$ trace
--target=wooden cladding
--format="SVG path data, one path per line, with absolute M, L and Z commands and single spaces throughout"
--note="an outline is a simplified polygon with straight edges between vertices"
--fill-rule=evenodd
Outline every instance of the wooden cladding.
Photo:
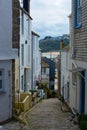
M 72 42 L 73 40 L 74 54 L 74 59 L 77 60 L 87 62 L 87 0 L 83 0 L 82 3 L 82 26 L 81 27 L 76 29 L 74 27 L 73 30 L 72 34 L 73 32 L 73 38 Z M 73 17 L 72 21 L 74 18 L 74 13 L 72 13 L 72 19 Z M 74 4 L 73 5 L 74 7 Z

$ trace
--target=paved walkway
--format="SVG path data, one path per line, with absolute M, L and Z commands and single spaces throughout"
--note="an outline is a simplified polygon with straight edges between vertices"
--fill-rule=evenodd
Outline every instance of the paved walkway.
M 74 122 L 70 121 L 71 117 L 71 114 L 68 112 L 62 112 L 61 110 L 60 101 L 57 99 L 46 99 L 48 100 L 44 100 L 35 106 L 31 111 L 26 113 L 26 118 L 28 123 L 29 124 L 23 127 L 17 122 L 18 123 L 13 123 L 13 125 L 11 123 L 4 126 L 5 129 L 3 130 L 21 130 L 19 129 L 24 130 L 79 130 L 78 126 L 72 123 Z M 11 126 L 12 125 L 12 128 Z M 10 129 L 9 127 L 10 126 Z

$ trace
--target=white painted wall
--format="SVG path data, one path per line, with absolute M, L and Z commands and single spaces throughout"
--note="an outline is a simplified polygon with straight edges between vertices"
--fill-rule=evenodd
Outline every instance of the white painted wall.
M 3 90 L 0 91 L 0 122 L 8 119 L 12 116 L 12 59 L 16 59 L 18 56 L 18 51 L 17 49 L 13 49 L 12 46 L 12 0 L 7 0 L 9 1 L 4 0 L 0 0 L 0 69 L 3 69 L 4 71 L 4 86 Z
M 48 68 L 46 68 L 46 71 L 45 74 L 42 70 L 42 82 L 47 82 L 49 85 L 49 73 L 50 69 Z
M 0 29 L 0 58 L 1 60 L 6 59 L 15 59 L 13 58 L 17 57 L 18 52 L 17 49 L 12 49 L 12 0 L 8 0 L 8 2 L 5 0 L 0 0 L 0 19 L 1 17 L 0 22 L 0 26 L 1 24 Z
M 41 52 L 39 50 L 39 39 L 37 35 L 32 34 L 32 38 L 33 50 L 32 49 L 33 53 L 33 87 L 35 90 L 36 86 L 36 80 L 40 80 L 41 78 L 40 79 L 41 75 Z
M 69 55 L 68 51 L 62 51 L 61 54 L 61 93 L 63 96 L 66 102 L 70 101 L 69 100 L 69 97 L 66 95 L 69 95 L 68 91 L 67 84 L 70 80 L 69 78 L 70 78 L 69 72 L 68 68 L 69 70 L 69 63 L 68 65 L 69 61 Z
M 4 121 L 10 118 L 11 118 L 12 114 L 12 69 L 11 71 L 12 67 L 12 63 L 11 60 L 6 60 L 8 61 L 0 61 L 0 69 L 3 69 L 4 71 L 4 86 L 3 91 L 0 91 L 0 122 Z M 10 71 L 10 76 L 9 74 Z
M 25 84 L 26 91 L 29 91 L 31 88 L 31 20 L 29 16 L 24 13 L 23 12 L 24 16 L 24 34 L 22 34 L 22 29 L 21 18 L 22 20 L 21 13 L 22 12 L 20 9 L 20 91 L 25 91 L 23 90 L 25 89 L 22 90 L 21 85 L 22 87 L 21 82 L 21 76 L 24 76 L 25 78 L 24 72 L 26 68 L 26 83 L 22 85 L 24 86 Z M 23 43 L 24 47 L 24 65 L 21 64 L 22 60 L 22 52 L 21 47 Z

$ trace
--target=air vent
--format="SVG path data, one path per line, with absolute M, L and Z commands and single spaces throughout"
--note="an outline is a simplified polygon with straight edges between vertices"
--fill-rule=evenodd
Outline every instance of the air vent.
M 27 44 L 27 40 L 25 40 L 25 44 Z

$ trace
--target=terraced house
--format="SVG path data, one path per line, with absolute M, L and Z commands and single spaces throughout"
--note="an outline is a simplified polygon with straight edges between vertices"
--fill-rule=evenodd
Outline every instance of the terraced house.
M 26 109 L 29 109 L 29 95 L 27 96 L 26 94 L 24 95 L 23 96 L 24 92 L 29 92 L 29 90 L 33 89 L 33 77 L 32 66 L 36 67 L 37 71 L 36 72 L 38 77 L 41 72 L 39 71 L 42 71 L 38 68 L 41 68 L 40 61 L 39 41 L 38 38 L 40 36 L 35 33 L 33 33 L 34 36 L 33 36 L 35 40 L 32 41 L 32 23 L 32 19 L 30 15 L 30 0 L 1 0 L 0 7 L 0 17 L 2 18 L 0 21 L 0 67 L 0 123 L 5 121 L 12 117 L 12 116 L 14 113 L 18 103 L 21 102 L 21 97 L 23 94 L 22 102 L 26 97 L 28 103 Z M 33 51 L 32 44 L 34 45 L 36 49 L 35 49 L 37 57 L 35 57 L 36 59 L 34 60 L 38 63 L 33 65 L 32 59 L 33 57 Z
M 79 113 L 86 113 L 87 115 L 87 0 L 72 0 L 72 13 L 70 17 L 70 35 L 71 51 L 72 64 L 71 75 L 71 80 L 70 95 L 70 107 L 75 111 Z
M 17 0 L 1 0 L 0 3 L 0 18 L 1 16 L 0 25 L 1 25 L 0 28 L 0 122 L 7 120 L 12 117 L 12 112 L 13 112 L 12 108 L 14 108 L 15 91 L 16 85 L 15 79 L 19 78 L 17 77 L 16 76 L 16 62 L 18 59 L 18 55 L 19 41 L 20 25 L 19 27 L 20 20 L 19 18 L 20 14 L 19 5 L 19 1 Z
M 28 91 L 31 89 L 31 27 L 32 19 L 30 15 L 30 0 L 20 0 L 20 50 L 19 54 L 20 60 L 19 62 L 20 66 L 19 64 L 20 72 L 19 70 L 20 75 L 19 73 L 20 77 L 19 75 L 20 79 L 18 80 L 20 80 L 19 85 L 20 83 L 20 88 L 19 88 L 21 92 Z
M 32 41 L 31 39 L 32 43 L 31 47 L 32 49 L 31 48 L 32 53 L 31 57 L 32 71 L 31 69 L 32 73 L 32 78 L 31 76 L 32 82 L 32 83 L 31 87 L 32 85 L 31 89 L 36 89 L 36 82 L 40 82 L 41 80 L 41 51 L 39 47 L 39 38 L 40 36 L 36 33 L 33 31 L 32 32 Z

